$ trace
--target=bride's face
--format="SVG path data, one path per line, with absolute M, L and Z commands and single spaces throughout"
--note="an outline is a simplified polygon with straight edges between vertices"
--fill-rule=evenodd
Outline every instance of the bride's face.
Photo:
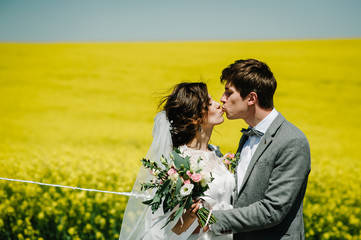
M 208 114 L 206 119 L 205 120 L 204 124 L 212 126 L 220 124 L 224 122 L 222 107 L 221 109 L 221 104 L 213 100 L 211 96 L 209 96 L 210 100 L 208 108 Z

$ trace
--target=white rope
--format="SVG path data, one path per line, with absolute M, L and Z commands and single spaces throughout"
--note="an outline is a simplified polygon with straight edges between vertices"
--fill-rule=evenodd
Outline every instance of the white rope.
M 212 208 L 209 212 L 209 214 L 207 220 L 205 224 L 205 228 L 207 226 L 212 215 L 212 210 L 213 212 Z
M 41 185 L 55 187 L 66 188 L 76 190 L 88 191 L 93 192 L 98 192 L 114 194 L 128 196 L 134 196 L 138 198 L 148 199 L 152 197 L 149 195 L 133 193 L 134 192 L 120 192 L 108 191 L 92 189 L 83 188 L 68 186 L 53 184 L 42 183 L 38 182 L 25 180 L 13 179 L 6 178 L 0 177 L 0 180 L 3 180 L 17 182 L 28 183 Z

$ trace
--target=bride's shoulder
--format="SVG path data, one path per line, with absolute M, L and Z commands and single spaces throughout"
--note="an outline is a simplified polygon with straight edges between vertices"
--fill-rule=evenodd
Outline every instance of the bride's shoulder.
M 209 143 L 208 148 L 209 151 L 198 150 L 190 148 L 186 145 L 185 145 L 178 147 L 179 151 L 183 157 L 188 156 L 189 156 L 192 162 L 192 160 L 196 161 L 200 157 L 204 160 L 208 161 L 209 159 L 218 158 L 216 159 L 220 159 L 224 156 L 223 155 L 220 150 L 219 146 L 216 146 L 212 144 L 210 144 Z

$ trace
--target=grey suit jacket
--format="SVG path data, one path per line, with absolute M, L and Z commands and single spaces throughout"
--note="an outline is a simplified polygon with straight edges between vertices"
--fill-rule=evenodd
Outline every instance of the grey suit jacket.
M 239 193 L 235 190 L 233 201 L 234 209 L 213 211 L 213 213 L 217 219 L 216 223 L 211 225 L 212 230 L 216 235 L 220 235 L 232 232 L 235 240 L 253 240 L 304 239 L 303 206 L 303 200 L 306 189 L 308 177 L 311 167 L 309 144 L 304 134 L 297 128 L 289 122 L 279 113 L 268 129 L 263 137 L 252 158 L 248 168 Z M 240 152 L 247 138 L 246 136 L 242 136 L 237 152 Z

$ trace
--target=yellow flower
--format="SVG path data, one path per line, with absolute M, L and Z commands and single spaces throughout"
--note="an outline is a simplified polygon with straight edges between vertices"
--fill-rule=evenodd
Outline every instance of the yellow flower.
M 11 215 L 15 212 L 13 208 L 12 207 L 8 207 L 7 210 L 7 214 Z
M 104 239 L 103 234 L 102 233 L 97 231 L 96 234 L 96 239 Z
M 74 227 L 72 227 L 68 229 L 68 233 L 71 235 L 75 235 L 76 233 L 76 231 Z
M 60 233 L 63 229 L 65 227 L 61 224 L 60 223 L 57 227 L 57 229 Z
M 44 219 L 44 213 L 43 212 L 39 212 L 38 217 L 39 221 L 40 220 Z
M 18 219 L 17 222 L 17 226 L 21 227 L 23 225 L 23 221 L 20 219 Z
M 102 226 L 100 227 L 104 227 L 106 223 L 106 219 L 105 218 L 101 218 L 99 222 L 99 224 Z

